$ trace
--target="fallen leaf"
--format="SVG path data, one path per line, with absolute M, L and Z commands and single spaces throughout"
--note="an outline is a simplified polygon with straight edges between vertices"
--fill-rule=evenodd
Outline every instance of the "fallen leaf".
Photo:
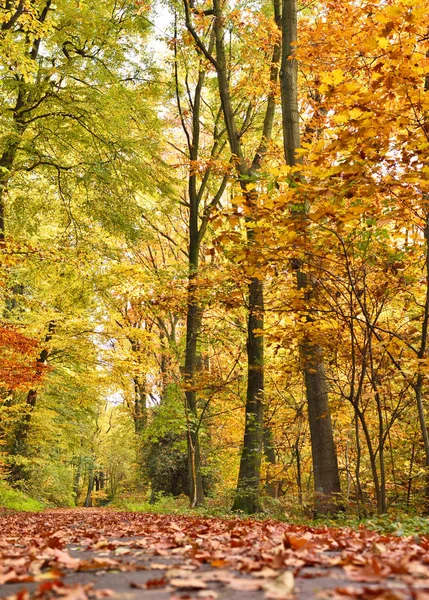
M 273 569 L 269 567 L 265 567 L 259 571 L 256 571 L 252 572 L 252 576 L 258 578 L 265 579 L 274 578 L 278 576 L 279 575 L 278 571 Z
M 69 554 L 65 551 L 61 550 L 58 548 L 54 548 L 54 555 L 57 562 L 63 565 L 68 568 L 72 569 L 76 569 L 80 566 L 81 562 L 79 559 L 74 558 Z
M 141 583 L 133 583 L 135 582 L 130 583 L 130 587 L 137 589 L 151 589 L 155 588 L 164 587 L 168 584 L 167 579 L 163 577 L 164 578 L 154 578 L 150 579 L 144 583 L 140 584 Z
M 181 589 L 203 589 L 207 588 L 206 583 L 200 579 L 194 578 L 182 579 L 178 578 L 170 579 L 170 584 L 174 587 Z
M 150 565 L 150 569 L 157 570 L 168 570 L 171 566 L 164 563 L 151 563 Z
M 254 580 L 255 579 L 244 578 L 246 577 L 240 578 L 235 577 L 231 579 L 228 583 L 229 587 L 235 590 L 242 591 L 256 591 L 262 589 L 262 583 Z
M 290 571 L 286 571 L 280 575 L 273 581 L 268 581 L 263 584 L 263 588 L 265 592 L 265 596 L 267 599 L 280 600 L 289 596 L 293 593 L 295 584 L 294 579 L 293 573 Z

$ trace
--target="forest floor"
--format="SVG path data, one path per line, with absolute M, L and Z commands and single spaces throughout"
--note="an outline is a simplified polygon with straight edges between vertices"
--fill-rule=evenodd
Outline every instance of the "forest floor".
M 34 513 L 4 512 L 0 514 L 0 597 L 12 600 L 101 600 L 105 598 L 128 600 L 187 600 L 191 599 L 248 600 L 313 599 L 429 600 L 429 538 L 424 536 L 402 537 L 382 535 L 365 529 L 314 527 L 291 525 L 272 520 L 262 521 L 117 512 L 107 509 L 60 509 Z

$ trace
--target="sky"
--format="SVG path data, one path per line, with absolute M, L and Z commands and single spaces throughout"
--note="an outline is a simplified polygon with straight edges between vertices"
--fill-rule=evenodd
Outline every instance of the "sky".
M 166 43 L 172 38 L 171 26 L 173 23 L 173 16 L 166 6 L 162 5 L 158 2 L 154 13 L 151 16 L 151 20 L 154 25 L 154 31 L 149 46 L 157 53 L 162 56 L 165 52 L 166 48 Z

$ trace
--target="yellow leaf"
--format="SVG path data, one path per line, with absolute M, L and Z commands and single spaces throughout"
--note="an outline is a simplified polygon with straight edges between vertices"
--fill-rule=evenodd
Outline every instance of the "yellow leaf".
M 344 80 L 344 72 L 341 70 L 343 69 L 337 68 L 339 69 L 335 69 L 332 73 L 332 80 L 334 85 L 338 85 L 340 83 Z
M 354 109 L 350 110 L 350 118 L 353 120 L 358 119 L 363 113 L 360 109 L 356 108 L 352 108 Z
M 349 121 L 349 113 L 350 112 L 346 111 L 333 116 L 333 120 L 335 123 L 340 124 L 345 123 Z
M 391 16 L 399 16 L 404 14 L 405 12 L 405 10 L 399 6 L 390 6 L 386 7 L 384 12 L 388 15 Z
M 388 39 L 384 37 L 379 37 L 381 38 L 377 38 L 377 45 L 382 49 L 383 49 L 387 48 L 390 44 L 390 43 Z

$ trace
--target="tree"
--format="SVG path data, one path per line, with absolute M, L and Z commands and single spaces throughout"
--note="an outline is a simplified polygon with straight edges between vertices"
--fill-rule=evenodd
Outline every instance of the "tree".
M 328 398 L 328 390 L 322 348 L 305 333 L 300 348 L 302 359 L 307 398 L 308 412 L 311 435 L 315 493 L 317 510 L 323 513 L 337 510 L 341 491 Z M 282 115 L 285 160 L 287 165 L 293 168 L 301 162 L 296 153 L 300 146 L 300 135 L 297 78 L 298 80 L 298 65 L 293 53 L 297 38 L 297 0 L 283 0 L 282 13 L 282 48 L 281 79 Z M 305 301 L 311 303 L 311 298 L 315 291 L 316 284 L 300 259 L 296 259 L 294 266 L 297 278 L 297 287 L 302 294 Z M 296 223 L 295 228 L 304 230 L 308 207 L 305 199 L 302 205 L 292 208 Z M 311 309 L 307 314 L 308 321 L 312 323 Z M 294 176 L 299 177 L 297 168 Z
M 275 40 L 273 45 L 269 79 L 271 88 L 267 94 L 267 102 L 260 141 L 250 163 L 246 159 L 241 138 L 247 126 L 247 119 L 239 126 L 233 104 L 229 69 L 226 50 L 226 39 L 224 6 L 217 0 L 213 0 L 212 9 L 201 14 L 213 15 L 213 29 L 215 37 L 215 53 L 207 48 L 192 24 L 192 15 L 199 12 L 193 4 L 184 3 L 187 28 L 194 40 L 197 50 L 202 53 L 213 66 L 217 75 L 219 96 L 230 149 L 235 165 L 246 207 L 247 237 L 249 246 L 254 245 L 254 237 L 252 228 L 253 220 L 252 212 L 257 204 L 258 196 L 254 182 L 267 150 L 267 146 L 272 134 L 275 104 L 275 93 L 274 88 L 278 74 L 278 63 L 280 56 L 280 48 L 274 27 L 273 32 Z M 248 376 L 245 413 L 246 417 L 244 440 L 234 510 L 243 510 L 249 514 L 259 510 L 260 478 L 263 420 L 264 360 L 263 331 L 264 321 L 263 280 L 259 277 L 251 277 L 248 286 L 248 323 L 247 342 Z M 275 21 L 278 27 L 280 13 L 279 4 L 274 2 Z M 249 104 L 247 118 L 251 117 L 253 104 Z

